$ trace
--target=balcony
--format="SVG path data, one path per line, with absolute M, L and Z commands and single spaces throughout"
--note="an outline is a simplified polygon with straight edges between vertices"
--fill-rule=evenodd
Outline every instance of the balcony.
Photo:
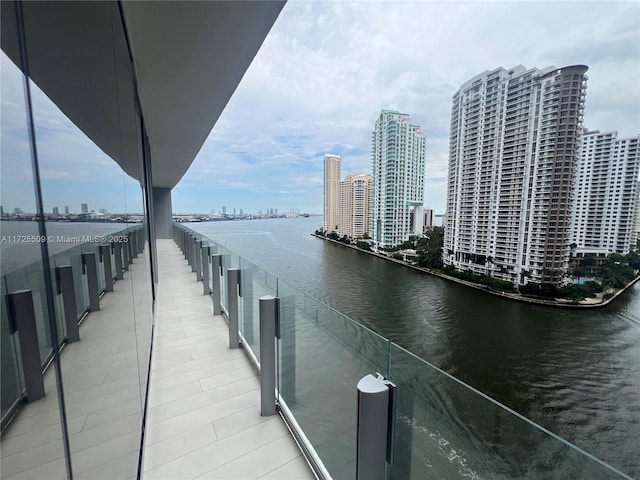
M 548 472 L 547 455 L 554 455 L 553 468 L 582 478 L 595 472 L 602 478 L 626 478 L 612 468 L 420 358 L 233 253 L 230 249 L 182 226 L 173 225 L 174 241 L 158 239 L 159 285 L 147 403 L 142 477 L 154 479 L 173 478 L 373 478 L 356 475 L 356 464 L 364 453 L 358 451 L 358 405 L 358 381 L 375 372 L 396 386 L 393 404 L 382 417 L 371 420 L 390 431 L 382 437 L 390 454 L 374 456 L 385 478 L 461 478 L 471 472 L 481 477 L 521 478 L 531 472 L 538 478 Z M 141 229 L 127 229 L 130 248 L 83 245 L 53 258 L 53 265 L 70 262 L 76 286 L 73 304 L 81 306 L 60 338 L 66 338 L 60 361 L 66 373 L 65 392 L 69 412 L 75 478 L 126 478 L 135 471 L 139 456 L 140 437 L 134 417 L 140 419 L 144 408 L 139 399 L 138 368 L 125 368 L 126 361 L 137 349 L 125 333 L 131 328 L 121 297 L 130 295 L 125 282 L 146 288 L 143 275 L 146 259 Z M 61 434 L 55 421 L 57 406 L 51 387 L 54 372 L 49 368 L 40 379 L 47 395 L 24 404 L 2 436 L 3 478 L 66 478 L 64 456 L 49 444 Z M 260 340 L 261 302 L 268 294 L 278 299 L 279 335 Z M 21 270 L 3 279 L 6 291 L 29 287 L 34 274 Z M 261 384 L 268 376 L 266 351 L 273 349 L 273 394 Z M 24 402 L 25 368 L 17 368 L 21 376 L 14 404 Z M 35 302 L 37 329 L 46 330 L 45 317 Z M 19 352 L 12 350 L 13 362 L 3 361 L 3 379 L 9 366 L 20 364 Z M 60 292 L 60 317 L 66 317 L 65 291 Z M 78 327 L 79 341 L 68 341 L 79 318 L 84 320 Z M 464 452 L 464 464 L 450 461 L 452 452 Z M 3 388 L 3 406 L 11 402 L 11 389 Z M 52 418 L 45 432 L 33 421 Z M 85 258 L 82 274 L 82 253 L 95 254 Z M 90 268 L 89 258 L 95 258 L 96 269 Z M 265 412 L 265 405 L 273 407 L 273 412 Z M 176 244 L 186 253 L 186 261 Z

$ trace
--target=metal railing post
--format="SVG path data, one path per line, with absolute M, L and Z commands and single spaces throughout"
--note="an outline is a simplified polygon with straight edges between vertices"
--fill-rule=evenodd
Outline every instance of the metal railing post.
M 202 270 L 203 266 L 202 255 L 202 240 L 195 240 L 195 257 L 196 277 L 196 281 L 202 281 Z
M 37 400 L 45 396 L 44 382 L 43 378 L 35 315 L 31 290 L 20 290 L 7 294 L 7 311 L 9 319 L 9 334 L 19 332 L 20 351 L 25 385 L 27 397 L 30 402 Z
M 104 270 L 105 290 L 107 292 L 113 292 L 113 276 L 112 271 L 111 260 L 110 247 L 107 245 L 99 245 L 99 261 L 103 263 Z
M 202 269 L 203 295 L 209 295 L 211 291 L 210 288 L 210 265 L 211 259 L 210 254 L 210 250 L 209 246 L 204 246 L 204 244 L 201 248 Z
M 100 310 L 97 276 L 96 260 L 95 253 L 91 252 L 82 254 L 82 261 L 83 273 L 86 274 L 90 306 L 90 311 L 96 311 Z
M 395 386 L 379 375 L 375 376 L 368 374 L 357 383 L 357 437 L 356 480 L 385 480 L 387 462 L 391 463 L 392 454 L 393 427 L 395 412 Z
M 259 298 L 260 340 L 260 387 L 261 409 L 261 416 L 269 416 L 276 414 L 276 355 L 275 344 L 277 332 L 278 314 L 278 299 L 270 294 Z
M 115 264 L 115 270 L 116 268 L 115 277 L 118 281 L 123 279 L 123 272 L 122 249 L 122 244 L 119 242 L 111 242 L 112 251 L 114 252 Z
M 197 268 L 196 261 L 196 240 L 195 236 L 191 236 L 190 245 L 191 258 L 191 262 L 190 264 L 192 268 L 192 272 L 196 272 Z
M 211 257 L 212 286 L 213 315 L 221 315 L 222 311 L 221 306 L 221 289 L 222 267 L 222 258 L 220 254 L 212 254 Z
M 239 330 L 238 317 L 239 313 L 238 308 L 239 304 L 238 297 L 241 296 L 240 270 L 236 268 L 231 268 L 227 270 L 227 300 L 229 327 L 229 348 L 234 349 L 239 347 Z
M 132 264 L 135 257 L 134 251 L 132 243 L 132 235 L 130 231 L 127 235 L 127 239 L 126 246 L 128 254 L 128 260 L 129 264 Z
M 137 230 L 132 230 L 129 235 L 129 242 L 131 250 L 131 257 L 135 259 L 138 255 L 137 236 Z
M 186 238 L 186 246 L 185 257 L 189 266 L 192 265 L 192 254 L 191 243 L 192 245 L 191 239 L 192 239 L 191 235 L 187 233 Z
M 73 343 L 80 339 L 78 322 L 78 318 L 75 295 L 75 291 L 72 267 L 71 265 L 63 265 L 55 268 L 57 294 L 62 295 L 67 337 L 67 343 Z M 111 277 L 108 282 L 113 282 Z
M 128 271 L 129 269 L 129 264 L 131 263 L 130 256 L 130 251 L 128 247 L 129 243 L 129 242 L 123 243 L 125 242 L 120 242 L 121 246 L 121 250 L 123 255 L 123 263 L 122 261 L 124 271 Z

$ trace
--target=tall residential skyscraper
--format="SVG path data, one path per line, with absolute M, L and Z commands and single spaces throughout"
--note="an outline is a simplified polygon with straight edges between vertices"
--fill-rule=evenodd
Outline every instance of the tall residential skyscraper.
M 328 233 L 338 230 L 338 192 L 341 175 L 341 157 L 337 155 L 324 154 L 324 195 L 323 202 L 324 224 L 324 230 Z
M 507 70 L 503 68 L 485 72 L 469 80 L 453 95 L 450 134 L 448 187 L 443 260 L 446 265 L 480 274 L 488 274 L 513 283 L 542 282 L 560 283 L 568 267 L 573 193 L 586 91 L 586 66 L 578 65 L 560 68 L 530 69 L 520 66 Z
M 372 224 L 372 237 L 377 247 L 389 247 L 397 245 L 407 240 L 412 232 L 411 217 L 411 207 L 424 204 L 424 187 L 426 140 L 426 133 L 418 126 L 413 124 L 409 115 L 392 110 L 383 110 L 375 123 L 375 129 L 372 136 L 373 203 Z
M 341 236 L 347 236 L 351 238 L 357 238 L 366 235 L 371 236 L 370 222 L 370 218 L 372 194 L 372 175 L 368 174 L 352 174 L 346 176 L 344 180 L 339 183 L 338 208 L 338 234 Z
M 636 233 L 639 205 L 638 199 L 639 191 L 638 180 L 640 172 L 640 135 L 631 138 L 617 139 L 617 132 L 584 131 L 582 137 L 579 166 L 578 166 L 572 240 L 577 246 L 577 254 L 612 253 L 627 254 L 636 241 Z
M 87 214 L 88 212 L 88 204 L 86 203 L 81 203 L 81 213 L 83 214 Z

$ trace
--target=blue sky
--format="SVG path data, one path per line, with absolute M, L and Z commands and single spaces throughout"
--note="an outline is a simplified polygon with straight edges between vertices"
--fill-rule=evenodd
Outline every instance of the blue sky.
M 425 204 L 443 213 L 446 188 L 448 140 L 451 97 L 463 82 L 486 70 L 522 64 L 528 68 L 580 64 L 589 65 L 585 126 L 591 129 L 618 130 L 620 137 L 640 134 L 640 5 L 637 1 L 613 2 L 570 1 L 502 2 L 494 1 L 468 2 L 387 2 L 289 1 L 188 172 L 172 192 L 175 212 L 208 212 L 225 206 L 253 212 L 270 208 L 316 213 L 322 212 L 322 157 L 326 152 L 342 155 L 342 173 L 370 172 L 370 135 L 380 108 L 394 108 L 409 114 L 427 133 Z M 140 211 L 141 199 L 136 182 L 125 175 L 98 149 L 78 138 L 78 131 L 42 94 L 34 94 L 46 209 L 68 205 L 76 212 L 85 200 L 91 209 Z M 21 83 L 5 68 L 8 61 L 3 55 L 2 110 L 3 158 L 12 147 L 23 152 L 28 147 L 10 119 L 20 116 Z M 26 164 L 18 170 L 2 160 L 2 203 L 8 211 L 17 205 L 27 209 L 32 188 L 17 182 L 31 177 Z M 104 192 L 92 177 L 122 179 L 122 190 Z

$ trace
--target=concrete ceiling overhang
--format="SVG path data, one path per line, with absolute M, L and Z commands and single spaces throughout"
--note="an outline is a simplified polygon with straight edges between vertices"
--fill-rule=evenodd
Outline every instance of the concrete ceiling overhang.
M 141 110 L 150 144 L 153 186 L 172 188 L 184 175 L 228 102 L 283 7 L 285 1 L 184 1 L 68 2 L 46 1 L 42 2 L 23 2 L 23 6 L 30 76 L 43 92 L 90 138 L 131 176 L 141 179 L 139 168 L 140 141 L 135 112 L 133 75 L 121 22 L 120 5 L 123 12 L 134 65 Z M 19 52 L 15 30 L 15 3 L 2 1 L 2 49 L 20 67 Z

